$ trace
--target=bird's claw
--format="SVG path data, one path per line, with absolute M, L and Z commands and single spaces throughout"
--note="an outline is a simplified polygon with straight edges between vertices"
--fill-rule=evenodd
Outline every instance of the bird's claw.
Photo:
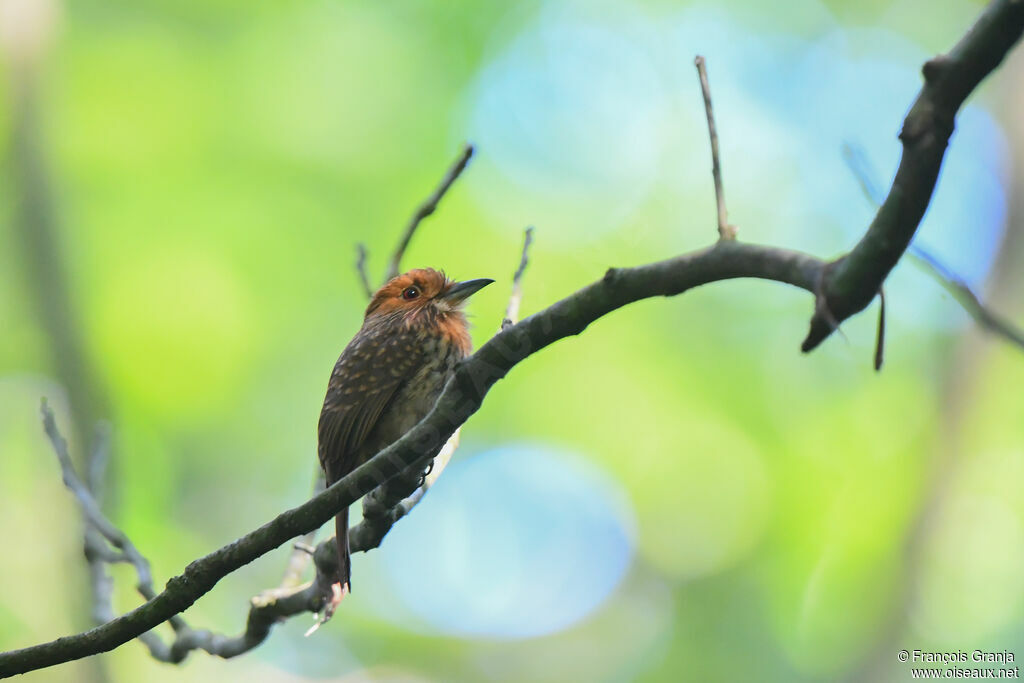
M 417 489 L 423 487 L 426 481 L 426 478 L 429 476 L 433 469 L 435 464 L 435 460 L 431 459 L 427 465 L 424 471 L 420 477 L 416 487 Z
M 331 585 L 331 596 L 324 608 L 322 612 L 314 615 L 315 622 L 313 626 L 308 629 L 304 635 L 308 637 L 318 630 L 321 626 L 329 621 L 333 616 L 338 606 L 344 598 L 350 592 L 349 583 L 336 582 Z
M 351 591 L 348 582 L 337 582 L 331 585 L 332 594 L 331 599 L 326 606 L 324 611 L 326 619 L 330 619 L 338 606 L 344 598 Z

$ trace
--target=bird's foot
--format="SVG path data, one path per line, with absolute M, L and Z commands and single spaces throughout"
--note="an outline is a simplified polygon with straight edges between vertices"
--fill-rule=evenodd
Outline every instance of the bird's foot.
M 418 489 L 424 486 L 427 478 L 433 470 L 435 465 L 435 460 L 433 457 L 426 466 L 419 478 L 415 488 Z
M 339 605 L 346 595 L 350 594 L 350 587 L 348 582 L 337 582 L 331 585 L 332 595 L 324 611 L 326 619 L 330 619 Z
M 351 591 L 348 582 L 343 583 L 337 582 L 331 585 L 331 596 L 321 613 L 314 614 L 315 624 L 304 634 L 307 638 L 319 629 L 324 624 L 332 618 L 338 606 L 344 598 Z

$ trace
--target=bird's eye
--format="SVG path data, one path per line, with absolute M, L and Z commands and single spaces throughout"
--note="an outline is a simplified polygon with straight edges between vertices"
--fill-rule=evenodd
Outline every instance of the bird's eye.
M 419 289 L 413 286 L 405 289 L 402 293 L 403 299 L 408 300 L 413 300 L 419 297 L 420 293 Z

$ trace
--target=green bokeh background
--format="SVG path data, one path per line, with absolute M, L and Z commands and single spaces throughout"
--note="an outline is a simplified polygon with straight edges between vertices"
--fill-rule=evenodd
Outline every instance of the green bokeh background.
M 280 625 L 261 649 L 228 663 L 196 652 L 181 669 L 156 663 L 134 642 L 103 658 L 31 674 L 31 681 L 110 680 L 669 680 L 722 681 L 907 680 L 897 649 L 1009 649 L 1024 658 L 1024 426 L 1019 391 L 1024 375 L 1020 350 L 979 334 L 939 286 L 923 289 L 949 324 L 926 328 L 890 319 L 887 366 L 880 375 L 870 371 L 875 314 L 862 315 L 810 357 L 796 351 L 812 306 L 807 294 L 768 282 L 728 282 L 671 299 L 630 305 L 526 361 L 497 386 L 463 431 L 462 458 L 490 444 L 527 440 L 563 445 L 584 454 L 621 484 L 636 515 L 636 555 L 622 584 L 590 617 L 562 632 L 531 639 L 452 638 L 380 620 L 371 607 L 377 596 L 358 591 L 324 632 L 305 640 L 306 618 Z M 107 399 L 115 446 L 107 510 L 151 559 L 158 582 L 306 497 L 315 456 L 315 424 L 329 367 L 359 324 L 364 302 L 353 267 L 355 242 L 365 242 L 376 275 L 415 205 L 429 192 L 464 139 L 481 70 L 544 8 L 537 2 L 284 2 L 79 0 L 61 7 L 41 70 L 41 116 L 57 205 L 59 251 L 85 348 Z M 81 630 L 89 623 L 79 519 L 39 427 L 38 398 L 47 396 L 67 425 L 67 400 L 34 302 L 28 257 L 14 227 L 15 184 L 8 164 L 0 191 L 0 521 L 0 650 L 19 647 Z M 587 241 L 564 236 L 551 216 L 575 211 L 571 197 L 545 215 L 520 217 L 538 224 L 522 307 L 528 315 L 596 278 L 609 266 L 638 264 L 702 245 L 714 238 L 710 181 L 680 184 L 672 177 L 612 230 Z M 413 241 L 406 264 L 440 266 L 455 276 L 499 279 L 473 300 L 474 341 L 480 345 L 499 325 L 521 242 L 516 215 L 502 217 L 503 182 L 481 147 L 476 162 Z M 769 3 L 735 0 L 718 4 L 717 12 L 753 29 L 814 36 L 822 12 L 846 28 L 887 28 L 928 53 L 947 49 L 982 5 L 954 0 Z M 193 623 L 232 634 L 242 628 L 248 597 L 278 582 L 285 555 L 281 550 L 230 576 L 186 613 Z M 738 154 L 724 160 L 733 220 L 762 239 L 760 212 L 771 212 L 773 186 L 728 181 L 758 174 Z M 1019 151 L 1008 92 L 1023 84 L 1019 55 L 979 95 Z M 994 306 L 1015 316 L 1021 255 L 1008 237 L 987 288 Z M 707 168 L 696 80 L 680 81 L 680 101 L 702 170 Z M 635 11 L 658 23 L 685 5 L 653 2 L 579 4 L 581 13 Z M 14 65 L 0 69 L 0 153 L 9 158 Z M 119 610 L 137 605 L 129 569 L 115 566 Z M 792 247 L 817 248 L 830 226 L 826 219 Z

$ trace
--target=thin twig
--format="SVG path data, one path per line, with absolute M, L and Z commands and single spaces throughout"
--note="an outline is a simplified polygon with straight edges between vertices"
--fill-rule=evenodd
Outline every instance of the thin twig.
M 862 147 L 845 141 L 841 147 L 841 152 L 847 166 L 857 181 L 865 198 L 877 209 L 885 199 L 882 191 L 874 182 L 875 174 L 867 157 Z
M 474 152 L 474 147 L 470 144 L 465 144 L 459 155 L 451 166 L 434 192 L 420 205 L 411 218 L 393 254 L 384 278 L 385 282 L 395 277 L 400 273 L 401 261 L 410 242 L 421 221 L 435 212 L 439 203 L 467 166 Z
M 139 555 L 111 548 L 104 536 L 93 522 L 86 516 L 84 535 L 84 553 L 87 563 L 92 591 L 92 617 L 95 623 L 102 624 L 116 617 L 113 602 L 114 584 L 113 579 L 107 569 L 107 564 L 126 563 L 135 565 Z M 44 416 L 44 422 L 58 457 L 65 483 L 73 492 L 78 487 L 78 493 L 92 498 L 95 509 L 100 510 L 106 466 L 109 458 L 110 440 L 109 426 L 105 423 L 98 424 L 95 428 L 93 441 L 86 464 L 86 481 L 82 482 L 78 477 L 69 456 L 66 442 L 59 433 L 54 422 L 52 426 L 46 425 Z M 159 661 L 170 661 L 170 649 L 159 635 L 152 630 L 140 635 L 138 639 L 146 646 L 152 656 Z M 139 584 L 139 591 L 147 600 L 155 594 L 151 585 Z M 181 616 L 177 615 L 170 622 L 179 630 L 186 628 Z M 148 569 L 147 565 L 139 575 L 143 579 Z
M 374 292 L 373 288 L 370 283 L 370 279 L 367 271 L 366 264 L 368 254 L 366 246 L 362 243 L 357 243 L 356 247 L 357 255 L 355 266 L 358 275 L 364 292 L 367 299 L 371 298 Z
M 76 473 L 67 448 L 67 443 L 56 427 L 53 411 L 44 399 L 41 404 L 41 411 L 45 431 L 52 445 L 60 463 L 64 483 L 75 496 L 78 501 L 86 521 L 94 527 L 106 540 L 123 553 L 136 568 L 141 594 L 149 593 L 148 600 L 153 594 L 152 579 L 148 562 L 138 551 L 129 539 L 107 519 L 100 510 L 91 494 Z
M 524 240 L 520 262 L 513 276 L 513 281 L 511 294 L 507 305 L 506 312 L 501 325 L 501 329 L 506 329 L 517 322 L 522 298 L 522 293 L 521 280 L 528 264 L 528 251 L 532 241 L 533 227 L 527 227 L 524 232 Z
M 108 571 L 107 564 L 131 561 L 123 552 L 111 549 L 104 541 L 101 534 L 86 520 L 84 526 L 84 553 L 87 561 L 92 592 L 92 613 L 93 621 L 98 624 L 103 623 L 114 613 L 112 600 L 113 590 L 113 581 Z M 97 507 L 101 506 L 104 489 L 104 481 L 109 452 L 109 430 L 104 426 L 98 425 L 93 437 L 93 441 L 85 464 L 86 472 L 86 485 L 96 502 Z
M 1004 316 L 993 311 L 985 305 L 964 280 L 953 273 L 928 252 L 913 244 L 907 255 L 921 267 L 947 291 L 974 320 L 982 329 L 1000 337 L 1016 346 L 1024 351 L 1024 331 Z
M 727 222 L 727 212 L 721 173 L 718 138 L 714 117 L 709 83 L 707 75 L 705 57 L 698 55 L 695 59 L 695 63 L 698 73 L 703 96 L 709 133 L 712 158 L 712 172 L 716 199 L 719 240 L 733 240 L 737 237 L 735 227 Z
M 881 370 L 884 358 L 885 333 L 886 311 L 884 289 L 880 289 L 878 293 L 879 299 L 879 316 L 877 326 L 876 347 L 874 359 L 874 368 L 876 372 Z
M 109 423 L 102 421 L 95 426 L 92 445 L 86 464 L 86 484 L 98 506 L 102 504 L 105 491 L 106 472 L 110 454 L 111 429 Z
M 908 257 L 946 290 L 983 330 L 998 336 L 1024 351 L 1024 331 L 1004 316 L 990 309 L 960 276 L 939 261 L 935 256 L 916 244 L 912 244 L 907 251 Z M 844 142 L 842 149 L 844 160 L 857 181 L 865 197 L 876 207 L 880 206 L 883 196 L 880 190 L 873 182 L 874 174 L 862 147 Z
M 106 571 L 105 563 L 124 562 L 132 564 L 137 574 L 137 590 L 147 601 L 156 597 L 148 561 L 121 530 L 117 528 L 104 516 L 90 490 L 79 477 L 71 460 L 66 441 L 58 429 L 52 410 L 44 398 L 41 404 L 43 426 L 57 457 L 65 485 L 76 497 L 86 522 L 85 549 L 93 590 L 93 619 L 104 624 L 117 616 L 113 608 L 113 581 Z M 97 471 L 91 473 L 91 477 L 102 477 L 104 464 L 106 460 L 109 436 L 106 428 L 102 426 L 98 429 L 91 462 Z M 151 631 L 138 636 L 154 657 L 161 661 L 170 661 L 170 649 L 157 634 Z M 188 626 L 179 614 L 168 620 L 177 632 L 188 631 Z M 104 539 L 120 551 L 116 553 L 103 544 Z

